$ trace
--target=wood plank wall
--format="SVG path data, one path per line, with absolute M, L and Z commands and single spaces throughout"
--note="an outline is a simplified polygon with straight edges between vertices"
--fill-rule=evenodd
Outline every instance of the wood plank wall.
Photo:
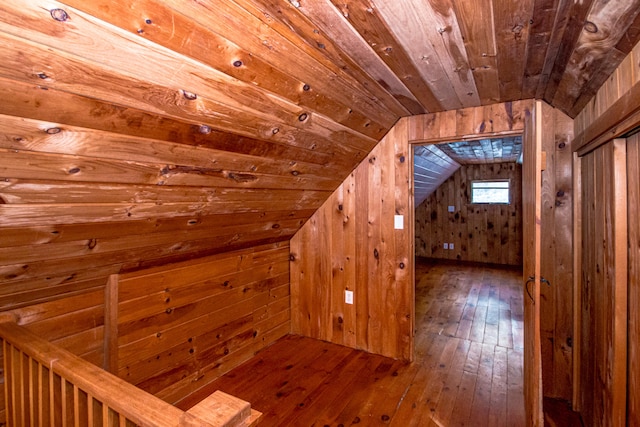
M 400 120 L 378 145 L 291 240 L 292 263 L 291 268 L 292 332 L 341 344 L 400 359 L 411 359 L 413 318 L 413 235 L 411 227 L 414 211 L 410 183 L 411 144 L 447 140 L 521 134 L 524 128 L 524 110 L 532 106 L 531 100 L 416 116 Z M 394 215 L 403 215 L 404 230 L 394 230 Z M 345 290 L 354 290 L 354 305 L 344 304 Z
M 111 365 L 119 376 L 137 386 L 185 409 L 195 403 L 190 396 L 216 378 L 253 356 L 255 352 L 290 332 L 289 265 L 289 244 L 285 242 L 236 251 L 195 260 L 122 275 L 116 300 L 117 324 L 113 325 L 105 313 L 105 288 L 43 303 L 23 307 L 10 311 L 17 316 L 19 324 L 42 337 L 101 367 Z M 105 337 L 109 343 L 110 334 L 116 334 L 118 348 L 110 350 L 105 345 Z M 0 402 L 0 424 L 4 419 L 4 398 Z M 111 352 L 117 357 L 115 363 L 108 363 Z
M 548 397 L 559 398 L 569 401 L 572 396 L 573 342 L 573 239 L 572 231 L 573 195 L 572 166 L 573 162 L 572 145 L 574 136 L 573 129 L 573 120 L 560 111 L 542 102 L 542 150 L 545 154 L 546 162 L 543 166 L 542 177 L 541 246 L 541 275 L 549 281 L 550 285 L 541 286 L 541 341 L 543 376 L 543 394 Z
M 287 242 L 232 252 L 121 276 L 118 283 L 117 304 L 117 329 L 108 323 L 108 331 L 114 330 L 118 336 L 115 369 L 120 377 L 170 403 L 188 407 L 195 402 L 191 402 L 189 396 L 226 372 L 252 357 L 256 352 L 290 332 L 289 247 Z
M 412 214 L 408 188 L 410 164 L 410 150 L 407 140 L 407 120 L 402 118 L 378 145 L 291 240 L 291 276 L 292 332 L 345 345 L 396 358 L 411 359 L 413 319 L 413 262 L 409 230 Z M 403 215 L 404 230 L 394 230 L 394 215 Z M 345 290 L 354 291 L 354 304 L 345 304 Z
M 611 109 L 617 101 L 623 98 L 625 94 L 630 94 L 635 85 L 640 84 L 640 42 L 634 48 L 611 75 L 579 114 L 575 117 L 575 132 L 576 136 L 583 134 L 593 125 L 598 123 L 598 119 Z M 624 117 L 612 117 L 617 120 Z
M 522 265 L 522 199 L 521 195 L 522 167 L 514 162 L 477 165 L 464 165 L 457 171 L 423 202 L 415 210 L 415 255 L 424 257 L 509 265 Z M 474 205 L 470 203 L 471 180 L 509 179 L 511 184 L 511 203 L 507 205 L 490 204 Z M 442 248 L 445 242 L 454 244 L 453 250 Z M 448 206 L 455 206 L 454 212 L 448 212 Z

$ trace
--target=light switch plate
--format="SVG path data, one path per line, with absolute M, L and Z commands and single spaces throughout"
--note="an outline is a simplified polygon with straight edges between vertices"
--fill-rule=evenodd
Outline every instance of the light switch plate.
M 453 206 L 449 205 L 448 208 L 448 212 L 452 213 L 455 212 L 455 206 Z
M 404 216 L 402 215 L 395 215 L 394 218 L 394 228 L 398 230 L 402 230 L 404 227 Z
M 347 290 L 345 292 L 345 303 L 348 304 L 353 304 L 353 291 Z
M 448 243 L 444 243 L 443 246 L 444 249 L 449 249 L 449 245 Z

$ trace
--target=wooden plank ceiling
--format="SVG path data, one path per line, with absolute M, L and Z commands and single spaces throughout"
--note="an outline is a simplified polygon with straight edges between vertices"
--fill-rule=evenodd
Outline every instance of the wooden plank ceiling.
M 27 283 L 34 289 L 78 281 L 90 286 L 107 274 L 211 253 L 289 239 L 401 116 L 538 97 L 575 116 L 640 38 L 640 0 L 611 2 L 607 0 L 352 0 L 13 0 L 0 3 L 0 234 L 0 278 L 11 292 L 23 292 Z

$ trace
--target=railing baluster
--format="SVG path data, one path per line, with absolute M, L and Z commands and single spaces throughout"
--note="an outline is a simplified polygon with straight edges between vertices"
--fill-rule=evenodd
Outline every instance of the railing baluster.
M 12 419 L 14 424 L 17 422 L 15 411 L 15 392 L 14 373 L 12 363 L 12 345 L 5 340 L 3 340 L 4 369 L 5 375 L 5 403 L 7 418 L 7 420 Z
M 79 422 L 80 414 L 80 403 L 79 390 L 78 388 L 74 383 L 73 388 L 74 412 L 74 426 L 76 427 L 80 427 L 80 420 Z
M 44 427 L 44 406 L 43 377 L 44 373 L 42 364 L 38 362 L 38 422 L 38 427 Z
M 34 392 L 35 382 L 33 366 L 34 360 L 27 354 L 29 385 L 28 383 L 29 391 L 29 405 L 30 425 L 35 425 L 35 405 Z
M 93 417 L 94 416 L 93 411 L 93 399 L 92 395 L 88 393 L 87 396 L 87 423 L 89 427 L 93 427 L 94 426 L 94 422 Z
M 108 427 L 109 425 L 109 409 L 108 405 L 104 402 L 102 402 L 102 409 L 103 427 Z
M 52 368 L 50 365 L 49 370 L 49 382 L 48 386 L 49 396 L 49 406 L 50 426 L 55 426 L 55 386 L 54 388 L 55 380 L 55 376 Z
M 66 384 L 66 380 L 64 377 L 60 376 L 61 380 L 61 407 L 62 425 L 66 427 L 67 423 L 67 407 Z
M 126 427 L 127 421 L 126 417 L 122 414 L 118 414 L 119 418 L 119 426 L 122 427 Z
M 27 415 L 27 410 L 25 400 L 25 392 L 26 394 L 25 385 L 24 357 L 24 353 L 20 350 L 16 350 L 18 351 L 19 373 L 19 383 L 18 381 L 19 388 L 19 392 L 20 402 L 19 401 L 20 408 L 20 415 L 19 419 L 22 426 L 24 422 L 25 423 Z

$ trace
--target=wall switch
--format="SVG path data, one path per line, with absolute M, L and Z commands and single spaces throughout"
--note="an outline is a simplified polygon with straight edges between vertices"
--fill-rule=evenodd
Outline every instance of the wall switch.
M 345 292 L 345 303 L 348 304 L 353 304 L 353 291 L 347 290 Z
M 444 249 L 449 249 L 449 245 L 448 243 L 444 243 L 443 246 Z
M 454 249 L 454 243 L 449 243 L 449 249 L 452 250 Z
M 453 206 L 449 205 L 448 208 L 448 212 L 452 213 L 455 212 L 455 206 Z
M 394 228 L 398 230 L 402 230 L 404 227 L 404 216 L 402 215 L 395 215 L 394 218 Z

